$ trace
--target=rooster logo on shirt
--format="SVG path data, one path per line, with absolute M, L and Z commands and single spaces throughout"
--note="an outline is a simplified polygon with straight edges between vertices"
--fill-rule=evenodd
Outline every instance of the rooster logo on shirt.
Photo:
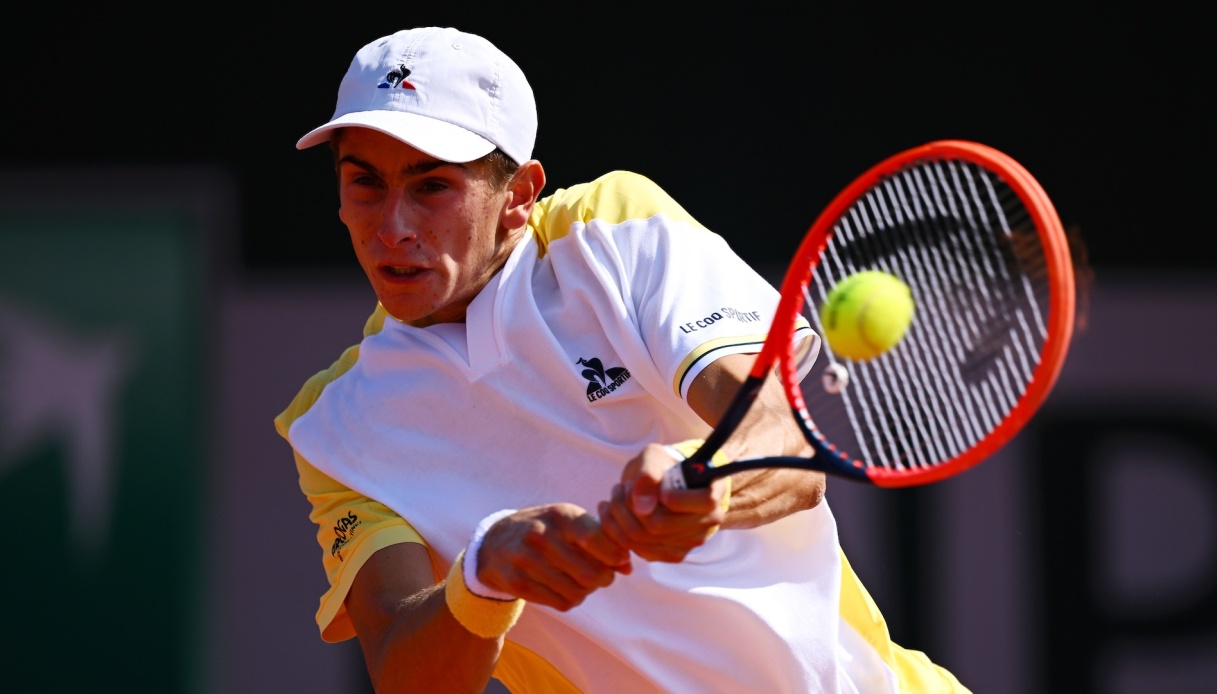
M 605 369 L 601 360 L 594 357 L 590 359 L 579 358 L 576 363 L 585 367 L 581 374 L 588 382 L 586 393 L 589 403 L 597 400 L 612 392 L 630 378 L 630 372 L 625 367 L 612 367 Z

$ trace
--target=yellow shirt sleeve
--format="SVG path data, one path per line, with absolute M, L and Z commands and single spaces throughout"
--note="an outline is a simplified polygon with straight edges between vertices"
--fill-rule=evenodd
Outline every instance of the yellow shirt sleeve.
M 382 504 L 347 488 L 317 470 L 297 454 L 296 462 L 301 488 L 311 505 L 310 519 L 317 525 L 317 540 L 322 550 L 322 561 L 330 587 L 321 598 L 316 620 L 324 641 L 333 642 L 349 639 L 356 635 L 345 608 L 344 601 L 356 574 L 369 557 L 386 546 L 403 542 L 413 542 L 425 545 L 423 538 L 404 519 Z
M 578 184 L 559 190 L 537 202 L 530 217 L 529 225 L 534 231 L 540 255 L 546 254 L 549 243 L 565 236 L 575 222 L 587 223 L 595 219 L 616 223 L 633 219 L 646 219 L 659 214 L 705 229 L 688 212 L 655 183 L 643 175 L 626 171 L 613 171 L 590 182 Z
M 316 618 L 323 640 L 333 642 L 349 639 L 356 635 L 345 609 L 344 600 L 358 571 L 366 560 L 379 549 L 399 542 L 414 542 L 425 545 L 425 541 L 408 522 L 383 504 L 350 489 L 318 470 L 293 450 L 301 489 L 311 506 L 310 519 L 317 527 L 316 537 L 322 551 L 322 561 L 330 587 L 321 598 Z M 358 346 L 347 349 L 330 368 L 317 374 L 308 381 L 287 409 L 275 419 L 276 431 L 286 439 L 291 424 L 314 404 L 325 386 L 351 368 L 358 355 Z M 373 333 L 383 321 L 383 311 L 379 306 L 368 324 Z
M 384 505 L 348 488 L 319 470 L 293 450 L 301 490 L 311 505 L 310 519 L 317 527 L 316 537 L 322 552 L 322 561 L 330 587 L 323 595 L 315 618 L 324 642 L 340 642 L 357 636 L 345 608 L 344 600 L 359 569 L 379 549 L 401 542 L 415 542 L 426 546 L 425 541 L 407 521 Z M 507 640 L 495 670 L 495 676 L 513 691 L 542 692 L 548 694 L 572 694 L 579 691 L 549 663 L 526 648 Z M 291 424 L 314 404 L 325 386 L 351 368 L 358 356 L 358 347 L 351 347 L 328 369 L 317 374 L 307 382 L 293 401 L 275 420 L 276 431 L 286 439 Z M 365 335 L 379 331 L 387 317 L 382 306 L 378 305 L 365 326 Z M 442 575 L 431 551 L 432 571 L 437 583 Z

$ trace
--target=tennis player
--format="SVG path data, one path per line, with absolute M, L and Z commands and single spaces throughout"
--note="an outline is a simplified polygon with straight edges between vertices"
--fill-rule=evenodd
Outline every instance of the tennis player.
M 340 85 L 333 119 L 303 136 L 299 149 L 328 142 L 335 156 L 341 219 L 378 300 L 360 342 L 309 381 L 274 423 L 293 448 L 302 490 L 310 502 L 329 584 L 316 616 L 323 640 L 358 638 L 377 691 L 483 691 L 492 675 L 514 692 L 964 692 L 957 679 L 922 654 L 891 643 L 883 619 L 841 552 L 821 473 L 781 470 L 736 475 L 705 489 L 660 492 L 662 472 L 698 446 L 746 375 L 777 305 L 777 291 L 649 179 L 622 170 L 542 196 L 546 172 L 532 156 L 538 119 L 531 87 L 516 64 L 485 39 L 447 27 L 402 30 L 359 49 Z M 724 454 L 808 454 L 778 389 L 769 389 Z

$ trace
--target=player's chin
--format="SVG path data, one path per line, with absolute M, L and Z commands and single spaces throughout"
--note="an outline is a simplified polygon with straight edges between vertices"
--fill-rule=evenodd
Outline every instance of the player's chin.
M 390 288 L 384 288 L 377 286 L 376 293 L 378 301 L 388 314 L 399 321 L 415 325 L 424 324 L 434 311 L 434 302 L 411 292 L 394 291 Z

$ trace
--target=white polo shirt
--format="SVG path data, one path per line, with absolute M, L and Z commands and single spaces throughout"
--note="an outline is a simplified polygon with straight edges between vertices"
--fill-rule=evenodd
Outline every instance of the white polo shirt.
M 333 638 L 351 636 L 340 604 L 359 564 L 376 549 L 394 541 L 424 541 L 441 576 L 484 516 L 501 509 L 567 501 L 593 511 L 619 478 L 622 466 L 648 443 L 703 438 L 710 430 L 683 400 L 695 374 L 721 355 L 758 350 L 778 303 L 777 291 L 648 179 L 618 171 L 591 183 L 559 191 L 536 205 L 527 237 L 469 307 L 465 323 L 416 328 L 380 315 L 361 344 L 309 385 L 276 423 L 296 451 L 302 487 L 312 502 L 332 586 L 317 617 L 323 631 L 343 619 Z M 514 691 L 699 692 L 897 691 L 909 653 L 887 641 L 886 628 L 839 551 L 835 522 L 827 503 L 756 529 L 719 532 L 680 564 L 635 562 L 635 570 L 566 613 L 530 604 L 511 633 L 496 675 Z M 862 613 L 852 620 L 841 611 L 844 601 L 861 593 Z M 954 679 L 927 661 L 930 672 Z

